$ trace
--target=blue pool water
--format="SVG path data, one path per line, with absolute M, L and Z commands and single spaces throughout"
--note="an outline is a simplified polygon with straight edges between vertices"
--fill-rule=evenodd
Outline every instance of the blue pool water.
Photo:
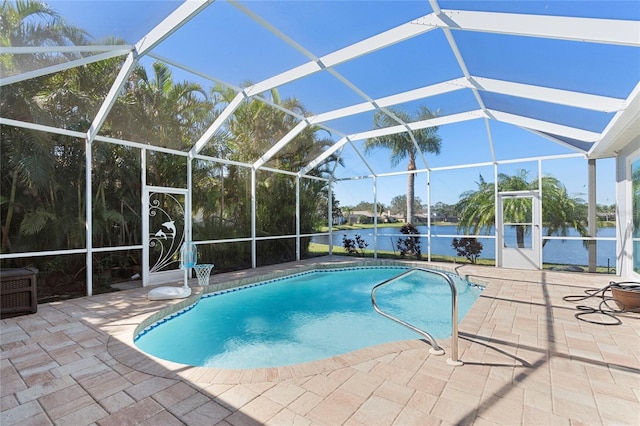
M 221 368 L 257 368 L 283 366 L 326 358 L 386 342 L 420 338 L 417 334 L 376 313 L 372 307 L 370 295 L 373 286 L 407 270 L 399 267 L 369 267 L 332 270 L 317 270 L 235 290 L 207 295 L 191 308 L 151 326 L 135 337 L 135 343 L 141 350 L 163 359 L 188 365 Z M 379 289 L 375 299 L 381 309 L 427 331 L 437 340 L 451 335 L 451 296 L 449 286 L 443 278 L 418 270 Z M 454 277 L 459 296 L 459 320 L 463 317 L 483 289 Z

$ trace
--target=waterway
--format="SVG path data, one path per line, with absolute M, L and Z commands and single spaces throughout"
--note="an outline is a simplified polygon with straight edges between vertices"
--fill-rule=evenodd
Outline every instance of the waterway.
M 569 265 L 588 265 L 588 252 L 581 240 L 547 240 L 543 247 L 543 263 L 553 263 Z M 437 255 L 456 256 L 456 252 L 452 245 L 452 235 L 458 235 L 457 225 L 433 225 L 431 231 L 431 255 Z M 390 227 L 378 226 L 377 250 L 392 251 L 398 251 L 395 246 L 398 239 L 404 237 L 398 227 Z M 360 235 L 362 239 L 369 243 L 368 249 L 374 249 L 374 238 L 373 229 L 363 229 L 359 230 L 339 230 L 333 232 L 332 240 L 334 247 L 343 247 L 343 236 L 354 240 L 356 235 Z M 597 241 L 597 266 L 615 268 L 615 241 Z M 490 237 L 495 234 L 492 228 L 488 236 L 479 236 L 478 240 L 484 245 L 480 257 L 495 260 L 495 239 Z M 598 229 L 596 237 L 615 237 L 615 227 L 607 227 Z M 322 244 L 329 244 L 329 236 L 313 237 L 312 242 Z M 508 227 L 505 231 L 507 241 L 515 239 L 515 230 Z M 427 237 L 420 237 L 423 255 L 427 254 Z M 580 237 L 579 233 L 571 227 L 567 237 Z M 419 233 L 426 235 L 428 231 L 427 226 L 418 226 Z

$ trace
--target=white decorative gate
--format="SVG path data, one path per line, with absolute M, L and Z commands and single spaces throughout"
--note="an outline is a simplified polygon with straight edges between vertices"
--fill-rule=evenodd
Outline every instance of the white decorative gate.
M 147 240 L 143 245 L 143 286 L 164 283 L 181 281 L 183 277 L 183 272 L 180 268 L 180 249 L 185 239 L 186 228 L 185 211 L 188 191 L 184 189 L 149 186 L 145 188 L 144 194 L 143 227 L 143 235 L 147 235 Z

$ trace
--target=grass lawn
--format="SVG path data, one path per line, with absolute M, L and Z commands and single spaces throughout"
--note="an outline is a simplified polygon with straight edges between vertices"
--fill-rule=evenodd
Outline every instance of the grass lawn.
M 334 225 L 332 228 L 333 231 L 348 230 L 374 229 L 374 224 L 363 224 L 355 223 L 357 224 L 345 225 Z M 387 227 L 400 228 L 406 224 L 402 222 L 396 222 L 394 223 L 378 223 L 378 227 Z M 431 223 L 433 226 L 442 225 L 457 225 L 457 223 L 451 222 L 433 222 Z M 328 226 L 322 226 L 324 227 L 319 227 L 317 232 L 328 232 Z M 414 226 L 425 226 L 427 223 L 418 223 Z
M 348 230 L 352 230 L 371 229 L 375 228 L 373 224 L 363 224 L 355 223 L 357 224 L 345 225 L 334 225 L 332 228 L 333 231 Z M 599 221 L 597 224 L 598 228 L 602 228 L 615 227 L 617 222 L 614 221 Z M 387 227 L 400 228 L 406 224 L 399 222 L 394 223 L 378 223 L 378 227 Z M 458 222 L 432 222 L 431 225 L 436 226 L 458 225 Z M 318 228 L 317 232 L 328 232 L 328 226 L 323 226 Z M 426 223 L 419 223 L 414 226 L 426 226 Z
M 309 248 L 309 253 L 315 256 L 328 255 L 329 249 L 328 245 L 314 243 L 310 243 Z M 406 256 L 403 258 L 392 251 L 378 250 L 377 254 L 378 258 L 387 259 L 395 259 L 416 260 L 416 256 Z M 435 262 L 443 262 L 458 263 L 467 263 L 466 260 L 460 257 L 447 256 L 443 255 L 432 255 L 431 260 Z M 364 249 L 364 256 L 359 256 L 348 254 L 343 247 L 334 246 L 333 251 L 333 255 L 341 255 L 355 257 L 373 257 L 373 249 Z M 484 265 L 493 265 L 496 263 L 491 259 L 478 259 L 477 264 Z M 420 260 L 426 261 L 426 254 L 424 254 Z
M 432 254 L 431 261 L 436 262 L 443 262 L 463 264 L 470 262 L 462 257 L 458 257 Z M 329 246 L 324 244 L 310 243 L 309 248 L 309 254 L 313 256 L 329 255 Z M 343 247 L 334 246 L 332 254 L 353 257 L 364 257 L 373 258 L 373 250 L 369 249 L 364 249 L 364 255 L 357 256 L 347 253 Z M 378 258 L 383 259 L 393 259 L 416 260 L 415 256 L 407 256 L 403 258 L 392 251 L 378 250 Z M 543 263 L 543 269 L 565 270 L 569 267 L 576 265 L 557 264 Z M 481 258 L 477 260 L 476 264 L 490 266 L 495 266 L 495 261 L 492 259 L 485 259 Z M 606 267 L 597 266 L 596 273 L 615 274 L 615 268 L 608 271 Z M 587 265 L 577 265 L 583 268 L 584 272 L 588 270 Z M 424 261 L 428 260 L 425 253 L 420 260 Z

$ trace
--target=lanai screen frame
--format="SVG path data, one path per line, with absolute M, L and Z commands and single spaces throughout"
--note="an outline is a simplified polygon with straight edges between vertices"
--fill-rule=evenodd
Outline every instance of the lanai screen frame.
M 189 163 L 195 159 L 223 162 L 227 160 L 202 156 L 198 153 L 245 99 L 257 99 L 279 109 L 284 109 L 259 95 L 270 89 L 320 71 L 327 71 L 359 94 L 366 102 L 308 117 L 297 116 L 293 111 L 284 110 L 300 119 L 299 124 L 254 163 L 241 165 L 251 168 L 254 177 L 257 170 L 268 170 L 301 178 L 323 179 L 306 174 L 329 156 L 340 151 L 347 143 L 354 147 L 371 174 L 366 176 L 375 179 L 389 174 L 376 172 L 354 145 L 354 141 L 399 132 L 408 132 L 413 139 L 412 131 L 432 126 L 439 126 L 471 119 L 484 119 L 490 144 L 492 139 L 489 121 L 493 119 L 522 127 L 574 150 L 576 154 L 529 158 L 508 161 L 539 161 L 571 157 L 596 158 L 600 155 L 610 155 L 606 150 L 611 141 L 612 130 L 628 115 L 627 106 L 637 104 L 640 88 L 640 81 L 626 99 L 620 99 L 479 77 L 470 74 L 450 31 L 460 30 L 490 32 L 634 46 L 640 46 L 638 21 L 632 21 L 443 10 L 435 0 L 428 1 L 434 11 L 420 18 L 321 57 L 316 56 L 240 3 L 232 2 L 234 6 L 295 49 L 309 58 L 308 63 L 244 88 L 234 87 L 205 74 L 153 53 L 152 49 L 207 7 L 212 1 L 186 1 L 137 43 L 131 46 L 92 46 L 64 47 L 69 52 L 104 52 L 99 55 L 6 78 L 0 84 L 5 85 L 111 57 L 126 55 L 123 66 L 87 132 L 77 132 L 8 119 L 0 118 L 2 124 L 76 137 L 85 140 L 85 152 L 90 153 L 94 141 L 122 144 L 136 148 L 164 152 L 187 157 Z M 188 153 L 100 136 L 99 131 L 124 84 L 138 61 L 147 55 L 215 82 L 227 85 L 236 91 L 237 95 Z M 443 31 L 465 77 L 377 99 L 369 98 L 331 67 L 434 29 Z M 471 90 L 479 105 L 478 109 L 420 122 L 406 123 L 396 118 L 398 126 L 353 134 L 343 134 L 325 125 L 327 121 L 365 111 L 377 110 L 393 116 L 386 108 L 396 104 L 462 89 Z M 493 110 L 486 107 L 478 93 L 484 90 L 606 112 L 616 111 L 615 115 L 601 134 Z M 324 128 L 341 137 L 330 149 L 297 173 L 265 168 L 266 162 L 311 124 Z M 2 259 L 63 254 L 85 253 L 87 261 L 87 294 L 91 296 L 92 253 L 138 249 L 143 247 L 94 248 L 92 242 L 92 190 L 91 173 L 86 173 L 86 249 L 4 254 Z M 496 169 L 500 163 L 492 150 L 492 162 L 436 168 L 430 168 L 424 155 L 417 149 L 425 167 L 417 171 L 429 173 L 439 170 L 491 165 Z M 255 244 L 259 239 L 255 233 L 255 178 L 252 187 L 252 267 L 256 266 Z M 34 53 L 47 50 L 31 47 L 11 47 L 5 53 Z M 591 143 L 588 151 L 572 145 L 567 139 Z M 300 254 L 299 212 L 297 218 L 297 258 Z M 86 155 L 86 170 L 92 170 L 92 155 Z M 187 175 L 188 189 L 191 193 L 191 175 Z M 328 214 L 331 218 L 331 201 Z

